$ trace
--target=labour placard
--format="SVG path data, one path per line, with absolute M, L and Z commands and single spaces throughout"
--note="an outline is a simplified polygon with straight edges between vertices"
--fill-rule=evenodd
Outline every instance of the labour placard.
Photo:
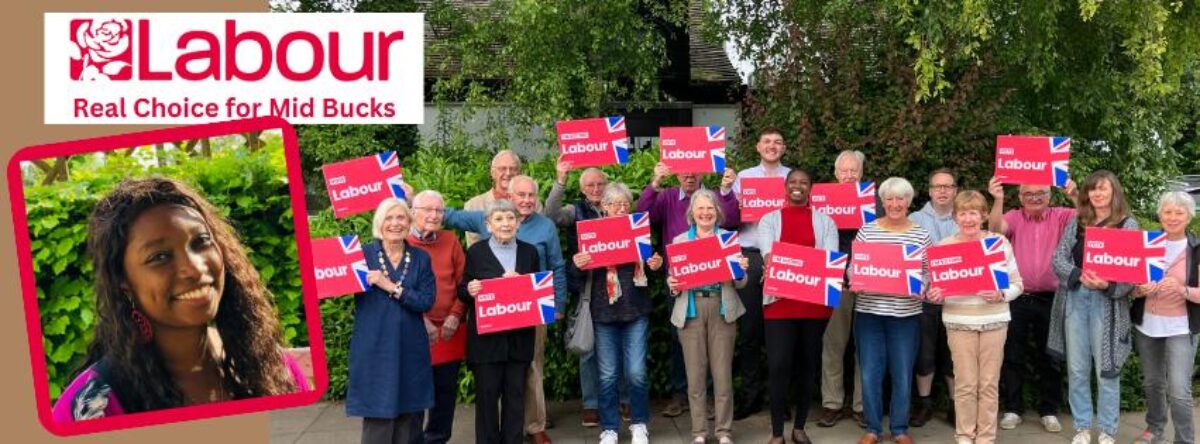
M 324 298 L 354 294 L 364 292 L 369 285 L 367 281 L 368 269 L 357 234 L 325 238 L 313 239 L 311 243 L 313 262 L 316 279 L 317 298 Z
M 392 150 L 374 155 L 321 166 L 335 218 L 344 218 L 360 213 L 375 210 L 381 201 L 390 197 L 405 199 L 405 193 L 402 186 L 403 180 L 398 155 Z
M 555 318 L 554 284 L 552 272 L 538 272 L 536 273 L 500 278 L 481 280 L 481 288 L 475 299 L 477 333 L 485 334 L 553 323 Z
M 786 199 L 785 182 L 784 177 L 761 177 L 757 178 L 740 178 L 740 194 L 739 198 L 742 222 L 756 222 L 766 214 L 784 207 Z
M 852 246 L 852 256 L 849 275 L 851 291 L 877 293 L 902 296 L 917 296 L 923 293 L 924 281 L 922 271 L 926 250 L 924 246 L 909 244 L 896 244 L 855 241 Z
M 940 288 L 943 297 L 975 295 L 981 291 L 1003 291 L 1009 289 L 1009 280 L 1003 248 L 1003 238 L 995 235 L 980 240 L 933 246 L 927 250 L 931 288 Z
M 660 127 L 660 160 L 669 167 L 673 173 L 723 173 L 726 167 L 725 156 L 725 128 L 718 126 L 708 126 L 704 127 Z
M 1159 231 L 1147 231 L 1126 229 L 1087 227 L 1085 233 L 1083 270 L 1095 272 L 1101 279 L 1115 282 L 1143 284 L 1161 281 L 1165 274 L 1166 233 Z
M 835 223 L 838 229 L 858 229 L 876 219 L 876 205 L 875 194 L 876 190 L 874 182 L 861 182 L 857 183 L 820 183 L 813 185 L 810 199 L 813 209 L 829 216 Z
M 577 221 L 576 225 L 579 251 L 589 253 L 592 261 L 585 267 L 589 269 L 614 265 L 648 260 L 653 253 L 651 241 L 649 215 L 645 211 L 632 214 Z
M 836 308 L 840 301 L 843 279 L 848 261 L 848 256 L 844 253 L 779 242 L 775 242 L 772 247 L 767 268 L 767 272 L 763 286 L 763 294 Z
M 1022 136 L 997 136 L 994 176 L 1002 183 L 1011 184 L 1049 185 L 1065 187 L 1068 179 L 1071 139 L 1064 137 Z
M 572 168 L 629 163 L 629 149 L 624 116 L 613 116 L 612 117 L 559 121 L 556 126 L 561 157 L 561 161 L 570 164 Z
M 709 284 L 743 278 L 745 273 L 739 262 L 741 248 L 738 242 L 738 235 L 734 232 L 721 232 L 714 236 L 667 245 L 666 249 L 671 275 L 678 281 L 680 289 L 689 289 Z

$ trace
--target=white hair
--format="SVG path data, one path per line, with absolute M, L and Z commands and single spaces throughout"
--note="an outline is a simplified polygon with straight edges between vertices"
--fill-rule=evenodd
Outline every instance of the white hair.
M 516 153 L 511 150 L 506 149 L 497 152 L 493 157 L 490 164 L 490 167 L 494 168 L 502 156 L 509 156 L 515 161 L 517 169 L 520 169 L 522 162 L 520 157 Z
M 494 202 L 487 206 L 484 213 L 485 220 L 490 220 L 495 213 L 504 212 L 510 213 L 514 218 L 519 217 L 518 213 L 514 205 L 509 200 L 501 199 Z
M 708 199 L 714 207 L 716 212 L 716 225 L 720 225 L 724 220 L 724 213 L 715 193 L 707 189 L 701 188 L 692 193 L 686 215 L 687 221 L 689 225 L 695 225 L 694 211 L 698 198 Z
M 519 181 L 527 181 L 533 184 L 534 191 L 533 189 L 535 195 L 539 193 L 539 186 L 538 182 L 531 177 L 527 175 L 518 175 L 511 178 L 509 184 L 508 190 L 507 190 L 510 195 L 515 194 L 514 190 L 516 185 Z
M 900 177 L 890 177 L 880 184 L 878 190 L 878 194 L 881 199 L 887 199 L 891 197 L 900 197 L 907 200 L 911 203 L 915 193 L 914 188 L 908 180 Z
M 618 182 L 614 182 L 607 185 L 604 190 L 601 200 L 601 205 L 621 199 L 622 199 L 631 204 L 633 203 L 631 191 L 629 189 L 625 184 Z
M 377 239 L 383 239 L 382 232 L 382 226 L 388 213 L 395 208 L 400 207 L 407 217 L 411 220 L 412 215 L 409 206 L 404 200 L 394 198 L 386 198 L 378 205 L 373 217 L 372 224 L 372 236 Z
M 1188 193 L 1181 191 L 1168 191 L 1163 193 L 1160 197 L 1158 204 L 1157 212 L 1161 214 L 1167 205 L 1171 205 L 1181 207 L 1190 216 L 1195 214 L 1196 206 L 1195 200 Z
M 859 165 L 860 169 L 864 169 L 865 163 L 865 155 L 861 151 L 855 150 L 842 150 L 835 159 L 834 163 L 835 171 L 838 164 L 845 158 L 853 158 Z
M 414 207 L 419 205 L 418 202 L 422 202 L 426 201 L 430 199 L 435 199 L 442 202 L 444 206 L 445 199 L 442 194 L 434 190 L 423 190 L 411 198 L 411 202 Z
M 591 174 L 598 174 L 603 180 L 608 181 L 608 175 L 602 170 L 598 168 L 594 167 L 589 167 L 582 171 L 579 180 L 581 188 L 583 185 L 584 178 Z

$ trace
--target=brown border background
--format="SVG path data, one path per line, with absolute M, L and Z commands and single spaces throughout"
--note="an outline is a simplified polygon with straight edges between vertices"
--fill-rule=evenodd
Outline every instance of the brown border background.
M 21 1 L 9 3 L 5 10 L 5 26 L 0 27 L 0 42 L 4 42 L 7 59 L 0 68 L 0 83 L 4 105 L 0 113 L 0 157 L 5 167 L 15 151 L 25 146 L 157 128 L 162 126 L 102 125 L 43 125 L 43 12 L 265 12 L 268 8 L 267 0 L 168 0 L 148 1 L 112 0 L 107 1 L 57 0 L 29 2 Z M 262 413 L 145 427 L 124 431 L 60 438 L 47 432 L 37 419 L 28 346 L 15 252 L 9 191 L 5 180 L 0 183 L 0 257 L 0 356 L 4 357 L 0 370 L 0 422 L 4 442 L 36 443 L 69 441 L 78 443 L 91 442 L 154 443 L 168 442 L 172 444 L 207 443 L 222 439 L 234 439 L 228 442 L 265 442 L 269 439 L 268 414 Z

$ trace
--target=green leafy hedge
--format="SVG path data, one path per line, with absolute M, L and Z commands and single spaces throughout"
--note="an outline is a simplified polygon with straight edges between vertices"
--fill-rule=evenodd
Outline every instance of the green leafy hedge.
M 264 134 L 265 147 L 253 153 L 242 146 L 239 138 L 215 139 L 213 158 L 191 157 L 176 151 L 166 151 L 159 156 L 164 166 L 158 166 L 152 150 L 143 149 L 130 156 L 108 155 L 102 161 L 92 156 L 77 156 L 72 159 L 71 180 L 47 185 L 26 185 L 25 196 L 34 269 L 51 397 L 55 400 L 81 364 L 92 336 L 96 315 L 91 261 L 86 254 L 86 226 L 94 204 L 122 179 L 157 175 L 179 179 L 194 187 L 213 203 L 234 226 L 267 287 L 272 291 L 286 341 L 293 346 L 307 346 L 308 336 L 302 308 L 301 287 L 284 159 L 279 135 Z

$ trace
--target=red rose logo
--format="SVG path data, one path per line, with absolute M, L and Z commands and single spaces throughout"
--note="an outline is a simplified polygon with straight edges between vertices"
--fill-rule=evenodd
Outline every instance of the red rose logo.
M 131 20 L 110 20 L 98 23 L 92 20 L 73 20 L 71 24 L 72 33 L 71 76 L 73 80 L 90 81 L 117 80 L 128 80 L 132 77 Z

